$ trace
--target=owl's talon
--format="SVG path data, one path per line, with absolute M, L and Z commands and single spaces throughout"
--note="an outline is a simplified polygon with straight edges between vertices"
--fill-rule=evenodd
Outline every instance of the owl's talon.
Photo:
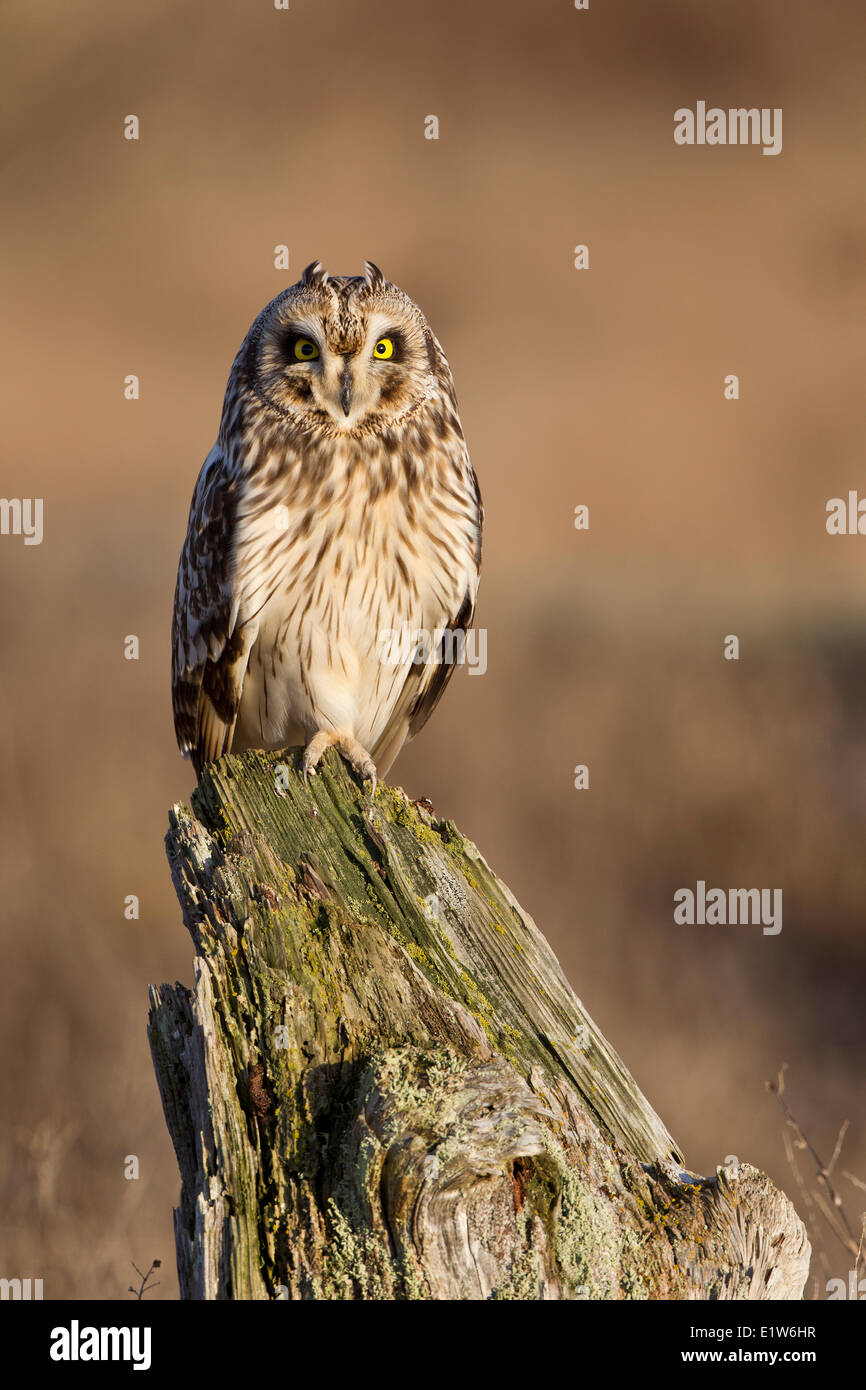
M 376 766 L 369 754 L 358 741 L 347 736 L 337 741 L 337 748 L 361 778 L 362 784 L 371 783 L 371 796 L 375 795 L 378 779 L 378 775 Z
M 340 736 L 324 730 L 316 733 L 305 748 L 302 758 L 302 770 L 305 784 L 310 776 L 315 776 L 318 762 L 327 748 L 335 746 L 343 757 L 361 777 L 363 783 L 371 782 L 371 797 L 375 795 L 378 782 L 378 775 L 376 766 L 369 754 L 357 740 L 348 735 Z
M 333 735 L 325 731 L 318 731 L 307 745 L 302 756 L 302 770 L 305 783 L 307 783 L 309 777 L 316 775 L 318 763 L 325 750 L 336 741 Z
M 375 795 L 378 779 L 377 771 L 371 759 L 368 757 L 361 761 L 350 760 L 353 766 L 359 774 L 364 788 L 369 782 L 371 798 Z

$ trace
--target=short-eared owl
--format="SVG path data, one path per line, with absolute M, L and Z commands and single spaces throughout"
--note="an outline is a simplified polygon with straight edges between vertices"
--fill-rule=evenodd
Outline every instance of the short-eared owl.
M 478 485 L 467 453 L 448 362 L 419 307 L 368 261 L 362 277 L 329 276 L 317 261 L 258 315 L 241 347 L 228 380 L 218 438 L 198 477 L 178 571 L 173 618 L 173 709 L 178 744 L 197 768 L 231 750 L 304 745 L 303 774 L 313 772 L 325 748 L 334 744 L 372 786 L 430 715 L 453 669 L 454 635 L 471 625 L 479 574 L 482 514 Z

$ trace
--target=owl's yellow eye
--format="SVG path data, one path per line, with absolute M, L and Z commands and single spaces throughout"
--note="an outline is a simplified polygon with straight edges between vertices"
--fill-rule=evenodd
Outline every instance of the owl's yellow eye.
M 307 338 L 299 338 L 295 341 L 293 350 L 294 358 L 299 361 L 309 361 L 317 359 L 320 355 L 318 346 L 314 342 Z
M 391 358 L 394 352 L 394 346 L 393 342 L 390 338 L 384 337 L 376 342 L 373 351 L 375 357 L 381 360 L 385 360 Z

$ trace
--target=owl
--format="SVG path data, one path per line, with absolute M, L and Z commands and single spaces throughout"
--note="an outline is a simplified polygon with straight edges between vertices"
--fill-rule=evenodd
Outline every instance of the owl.
M 302 747 L 301 767 L 306 780 L 331 745 L 375 788 L 406 742 L 423 726 L 443 692 L 473 618 L 481 559 L 482 503 L 460 423 L 451 371 L 442 349 L 418 306 L 369 261 L 362 276 L 331 276 L 315 261 L 295 284 L 273 299 L 255 319 L 235 359 L 227 385 L 218 437 L 197 479 L 178 571 L 173 612 L 172 695 L 177 742 L 200 776 L 204 765 L 231 750 Z

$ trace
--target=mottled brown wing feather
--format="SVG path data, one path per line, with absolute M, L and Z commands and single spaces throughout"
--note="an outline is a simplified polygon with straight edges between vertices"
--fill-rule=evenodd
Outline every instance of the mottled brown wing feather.
M 187 534 L 180 559 L 175 593 L 172 635 L 172 699 L 176 736 L 181 751 L 192 758 L 198 775 L 204 763 L 222 755 L 230 746 L 249 650 L 248 634 L 236 627 L 238 604 L 232 582 L 237 486 L 224 467 L 221 451 L 216 446 L 204 464 L 192 499 Z
M 414 737 L 429 719 L 440 699 L 453 673 L 455 662 L 441 659 L 433 668 L 432 676 L 418 694 L 411 708 L 409 719 L 408 738 Z M 474 614 L 474 604 L 468 592 L 459 612 L 448 627 L 451 631 L 468 630 L 471 625 Z
M 448 625 L 451 631 L 468 631 L 473 622 L 478 579 L 481 566 L 484 510 L 476 475 L 467 461 L 469 483 L 472 490 L 475 526 L 473 559 L 475 566 L 475 582 L 465 596 L 459 612 Z M 410 715 L 408 737 L 413 738 L 427 721 L 435 708 L 453 672 L 454 662 L 441 661 L 434 669 L 432 678 L 419 693 Z

